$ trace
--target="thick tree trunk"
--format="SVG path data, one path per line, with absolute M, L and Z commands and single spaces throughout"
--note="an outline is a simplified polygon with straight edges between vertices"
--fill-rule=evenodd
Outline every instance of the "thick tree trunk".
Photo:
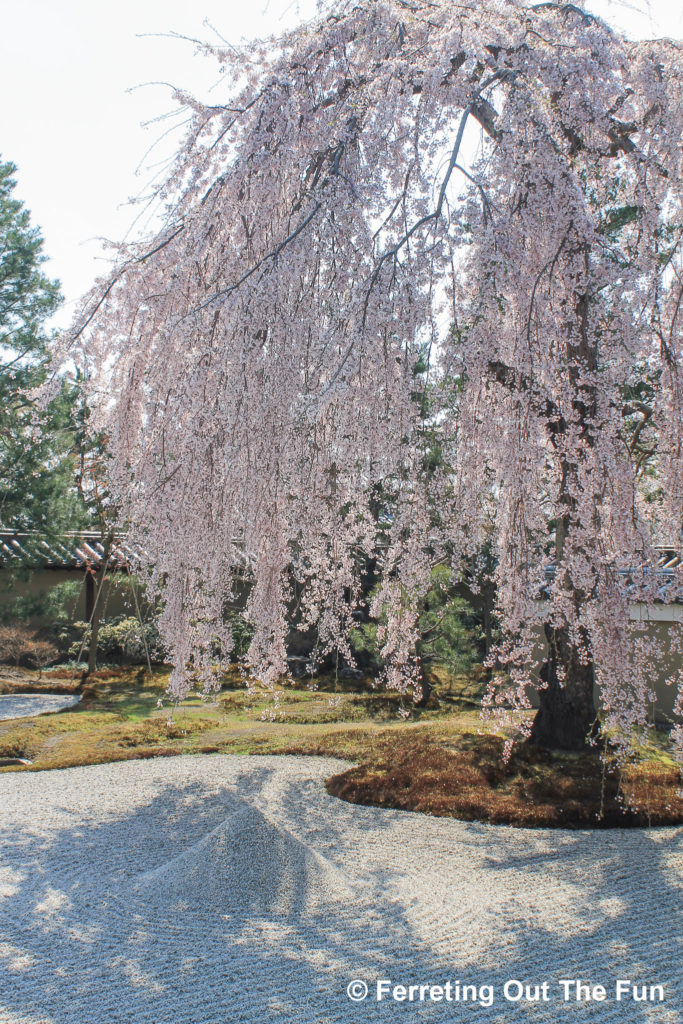
M 579 751 L 585 749 L 589 739 L 596 727 L 596 710 L 594 700 L 594 665 L 582 663 L 575 648 L 569 641 L 566 628 L 555 629 L 546 625 L 545 629 L 549 645 L 548 659 L 542 670 L 541 677 L 546 686 L 539 691 L 540 706 L 535 718 L 529 739 L 529 743 L 553 749 Z M 558 678 L 558 668 L 562 673 L 562 679 Z
M 576 584 L 565 562 L 567 542 L 571 530 L 579 531 L 582 525 L 579 516 L 577 497 L 581 492 L 580 464 L 586 458 L 585 449 L 594 447 L 593 424 L 597 406 L 595 388 L 581 383 L 581 373 L 594 372 L 597 366 L 597 348 L 588 331 L 589 296 L 576 294 L 576 337 L 569 339 L 568 347 L 570 383 L 575 390 L 572 411 L 580 425 L 582 446 L 568 452 L 564 442 L 567 425 L 563 416 L 551 421 L 551 438 L 559 453 L 561 470 L 559 497 L 560 513 L 557 517 L 555 532 L 555 584 L 570 595 L 576 616 L 587 596 Z M 539 692 L 540 706 L 533 724 L 529 742 L 552 749 L 579 751 L 586 748 L 590 736 L 597 728 L 594 688 L 595 677 L 593 663 L 582 660 L 576 647 L 570 640 L 568 626 L 553 627 L 546 623 L 545 630 L 549 651 L 541 677 L 545 685 Z M 600 530 L 599 518 L 594 510 L 591 530 Z

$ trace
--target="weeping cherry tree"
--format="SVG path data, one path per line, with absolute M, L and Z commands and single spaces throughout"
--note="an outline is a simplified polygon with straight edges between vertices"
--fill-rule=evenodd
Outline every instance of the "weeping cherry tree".
M 532 741 L 579 750 L 594 727 L 596 687 L 608 726 L 626 739 L 646 722 L 657 645 L 628 608 L 676 598 L 675 580 L 662 594 L 656 546 L 680 543 L 683 489 L 681 390 L 683 48 L 670 40 L 630 42 L 575 4 L 513 0 L 338 0 L 310 24 L 253 48 L 203 47 L 224 69 L 225 99 L 210 106 L 179 94 L 191 123 L 161 194 L 165 210 L 157 236 L 122 248 L 112 275 L 92 291 L 57 357 L 75 360 L 88 374 L 93 426 L 109 438 L 111 484 L 125 520 L 149 555 L 149 585 L 164 594 L 163 634 L 174 655 L 171 693 L 180 699 L 197 676 L 211 684 L 213 663 L 232 649 L 225 610 L 240 576 L 251 580 L 246 613 L 254 631 L 247 658 L 252 672 L 267 683 L 284 675 L 291 580 L 297 579 L 304 621 L 316 626 L 322 646 L 351 658 L 348 636 L 361 595 L 360 566 L 380 551 L 381 583 L 373 597 L 388 685 L 408 691 L 417 684 L 417 610 L 437 561 L 462 574 L 486 545 L 493 551 L 502 639 L 492 656 L 506 685 L 489 693 L 490 709 L 528 706 L 530 684 L 540 691 Z M 379 525 L 371 497 L 378 484 L 392 489 L 391 515 Z M 423 353 L 429 403 L 416 401 L 415 365 Z M 436 466 L 426 450 L 436 434 L 441 455 Z

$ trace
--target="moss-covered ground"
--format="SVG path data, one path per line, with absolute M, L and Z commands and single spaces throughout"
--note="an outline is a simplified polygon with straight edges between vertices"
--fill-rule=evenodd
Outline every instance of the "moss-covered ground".
M 72 691 L 81 686 L 81 703 L 64 711 L 0 723 L 0 761 L 21 758 L 32 763 L 5 766 L 2 771 L 38 771 L 138 758 L 211 753 L 327 755 L 347 759 L 355 766 L 327 781 L 329 793 L 354 802 L 529 827 L 593 827 L 683 823 L 682 777 L 669 752 L 666 737 L 657 735 L 634 763 L 619 770 L 594 752 L 579 755 L 557 754 L 517 744 L 508 763 L 502 759 L 504 737 L 483 731 L 476 704 L 477 680 L 455 680 L 439 687 L 428 707 L 417 711 L 395 694 L 374 691 L 358 683 L 335 684 L 321 679 L 317 687 L 283 687 L 274 699 L 271 692 L 247 692 L 232 678 L 210 701 L 194 694 L 177 707 L 159 706 L 168 685 L 168 670 L 158 669 L 152 675 L 138 668 L 96 672 L 84 685 L 65 670 L 47 673 L 40 682 L 19 677 L 0 681 L 0 692 Z

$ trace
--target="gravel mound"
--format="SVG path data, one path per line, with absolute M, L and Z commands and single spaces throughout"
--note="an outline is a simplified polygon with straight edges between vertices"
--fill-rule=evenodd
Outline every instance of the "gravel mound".
M 331 902 L 352 898 L 353 892 L 342 871 L 283 827 L 270 820 L 258 809 L 243 801 L 236 810 L 205 836 L 177 857 L 141 875 L 134 883 L 130 894 L 149 898 L 150 894 L 161 896 L 173 912 L 201 912 L 287 916 L 311 913 Z

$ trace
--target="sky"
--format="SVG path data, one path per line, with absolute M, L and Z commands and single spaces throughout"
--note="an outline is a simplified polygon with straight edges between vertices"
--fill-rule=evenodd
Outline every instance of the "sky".
M 40 226 L 47 257 L 46 272 L 60 281 L 65 300 L 53 323 L 59 328 L 69 324 L 77 300 L 108 267 L 101 239 L 121 240 L 134 231 L 140 208 L 129 204 L 131 198 L 145 194 L 151 180 L 159 173 L 182 135 L 177 131 L 160 139 L 172 122 L 165 117 L 177 109 L 172 99 L 173 87 L 185 89 L 205 100 L 220 97 L 221 82 L 215 63 L 195 54 L 194 44 L 176 36 L 219 42 L 216 32 L 232 43 L 282 32 L 315 15 L 315 0 L 119 0 L 115 6 L 90 0 L 5 0 L 0 41 L 0 158 L 17 164 L 17 195 L 31 212 L 33 222 Z M 588 7 L 632 37 L 668 36 L 683 39 L 683 3 L 673 0 L 588 0 Z

